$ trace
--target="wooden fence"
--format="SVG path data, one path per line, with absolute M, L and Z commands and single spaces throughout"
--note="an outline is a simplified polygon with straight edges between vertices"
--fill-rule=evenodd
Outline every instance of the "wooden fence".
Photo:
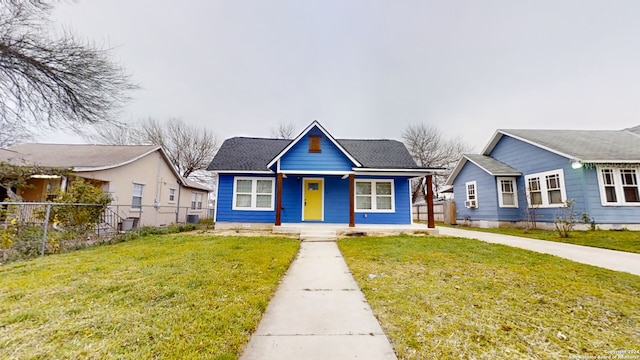
M 453 200 L 445 200 L 434 203 L 434 218 L 436 222 L 442 222 L 448 224 L 455 224 L 455 220 L 456 216 L 455 207 Z M 428 208 L 426 204 L 413 204 L 413 221 L 422 221 L 426 222 L 428 219 Z

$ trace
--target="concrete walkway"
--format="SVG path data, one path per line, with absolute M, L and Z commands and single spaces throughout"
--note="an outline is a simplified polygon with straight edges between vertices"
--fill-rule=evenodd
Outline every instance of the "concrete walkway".
M 264 360 L 275 359 L 312 359 L 397 359 L 391 346 L 349 270 L 335 242 L 302 242 L 300 250 L 268 306 L 256 332 L 254 333 L 241 358 L 245 360 L 258 359 Z
M 445 227 L 438 227 L 440 235 L 478 239 L 487 242 L 501 244 L 553 255 L 578 262 L 608 269 L 626 272 L 640 276 L 640 254 L 569 244 L 542 240 L 532 239 L 520 237 Z

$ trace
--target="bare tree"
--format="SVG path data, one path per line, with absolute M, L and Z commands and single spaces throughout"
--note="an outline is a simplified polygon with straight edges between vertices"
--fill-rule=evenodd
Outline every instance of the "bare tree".
M 129 77 L 120 66 L 111 61 L 108 50 L 99 49 L 92 44 L 83 44 L 73 35 L 66 33 L 57 38 L 52 37 L 48 19 L 52 6 L 45 0 L 2 0 L 0 4 L 0 127 L 20 133 L 29 133 L 34 126 L 46 125 L 53 128 L 74 128 L 81 124 L 91 124 L 109 121 L 118 107 L 128 98 L 127 93 L 136 87 L 129 82 Z
M 280 123 L 277 128 L 271 128 L 271 136 L 275 138 L 282 139 L 291 139 L 294 137 L 296 128 L 294 124 L 293 123 L 289 123 L 285 124 L 284 123 Z
M 0 118 L 0 127 L 3 131 L 0 131 L 0 149 L 8 147 L 17 144 L 30 140 L 32 136 L 30 130 L 24 124 L 20 123 L 4 123 Z
M 81 135 L 86 141 L 112 145 L 149 145 L 153 144 L 149 140 L 145 138 L 145 134 L 140 123 L 136 123 L 126 124 L 118 122 L 110 122 L 110 123 L 92 127 L 87 131 L 86 129 L 80 132 Z
M 120 145 L 149 144 L 161 146 L 169 158 L 170 162 L 174 165 L 183 177 L 192 177 L 196 180 L 202 179 L 202 173 L 197 174 L 198 170 L 206 169 L 219 147 L 218 141 L 212 131 L 194 126 L 190 126 L 180 119 L 173 118 L 163 122 L 150 118 L 128 124 L 117 123 L 103 124 L 96 128 L 94 133 L 84 135 L 85 139 L 103 144 Z
M 470 147 L 459 137 L 452 139 L 446 139 L 436 127 L 423 124 L 411 125 L 404 130 L 402 135 L 404 142 L 410 153 L 419 166 L 426 168 L 437 168 L 452 169 L 455 164 L 464 153 L 472 151 Z M 426 183 L 423 178 L 423 181 L 417 181 L 412 184 L 412 196 L 414 201 L 422 195 L 426 196 Z M 449 173 L 448 171 L 444 176 L 434 176 L 434 185 L 437 189 L 447 177 Z

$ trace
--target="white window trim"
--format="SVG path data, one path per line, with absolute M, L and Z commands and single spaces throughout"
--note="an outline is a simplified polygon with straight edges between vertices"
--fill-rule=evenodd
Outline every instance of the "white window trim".
M 203 194 L 199 192 L 192 192 L 190 207 L 190 210 L 195 211 L 201 211 L 202 209 L 202 204 Z
M 370 195 L 372 200 L 371 203 L 372 209 L 357 209 L 357 193 L 358 192 L 354 191 L 354 212 L 359 213 L 395 213 L 395 188 L 394 179 L 355 179 L 354 189 L 357 185 L 356 184 L 360 182 L 361 183 L 367 182 L 371 183 L 372 194 Z M 376 194 L 375 190 L 377 182 L 384 183 L 391 183 L 391 209 L 377 209 Z
M 168 203 L 172 204 L 176 203 L 177 196 L 177 189 L 175 188 L 169 188 L 168 201 Z M 174 198 L 175 199 L 171 200 L 171 192 L 173 189 L 173 194 Z
M 146 184 L 133 182 L 131 206 L 132 211 L 140 211 L 143 207 L 143 203 L 144 189 L 145 185 Z M 135 207 L 133 200 L 134 196 L 135 197 L 135 191 L 136 185 L 140 185 L 141 190 L 140 193 L 140 207 Z
M 626 168 L 606 167 L 602 167 L 596 166 L 597 176 L 600 194 L 601 202 L 601 206 L 640 206 L 640 202 L 626 202 L 624 195 L 622 180 L 620 174 L 620 170 L 625 169 L 632 169 L 636 171 L 636 181 L 638 181 L 640 187 L 640 168 Z M 616 196 L 617 202 L 606 202 L 606 196 L 604 180 L 602 178 L 602 170 L 606 169 L 613 170 L 614 185 Z
M 233 189 L 232 210 L 253 211 L 273 211 L 275 208 L 275 186 L 276 180 L 272 177 L 234 177 L 233 184 Z M 240 207 L 236 206 L 237 192 L 237 182 L 240 180 L 251 180 L 252 182 L 251 203 L 251 207 Z M 257 194 L 257 180 L 271 180 L 271 202 L 270 207 L 259 208 L 256 206 Z
M 466 195 L 465 207 L 470 208 L 478 208 L 479 204 L 478 197 L 478 189 L 477 182 L 475 181 L 470 181 L 465 183 L 465 197 Z M 475 196 L 472 200 L 469 195 L 469 185 L 473 185 L 475 193 Z M 466 205 L 471 201 L 475 201 L 475 206 L 470 205 Z
M 477 182 L 475 181 L 465 182 L 465 187 L 466 199 L 467 201 L 472 200 L 478 200 L 478 193 Z M 470 198 L 468 188 L 469 190 L 469 185 L 473 185 L 474 186 L 475 196 L 473 199 Z
M 496 180 L 497 184 L 499 207 L 504 208 L 518 208 L 518 195 L 516 186 L 517 182 L 515 177 L 497 177 Z M 514 200 L 514 205 L 505 205 L 503 202 L 503 193 L 501 183 L 501 181 L 511 181 L 512 185 Z M 477 188 L 476 190 L 476 197 L 477 195 Z
M 525 175 L 525 181 L 527 204 L 529 208 L 557 208 L 566 206 L 567 197 L 563 169 L 558 169 L 556 170 L 548 171 L 544 172 Z M 549 204 L 548 197 L 548 190 L 546 180 L 546 176 L 553 175 L 557 175 L 558 175 L 560 186 L 561 199 L 561 203 L 555 204 Z M 539 178 L 541 196 L 542 204 L 532 206 L 530 196 L 530 192 L 528 186 L 529 180 L 533 178 Z

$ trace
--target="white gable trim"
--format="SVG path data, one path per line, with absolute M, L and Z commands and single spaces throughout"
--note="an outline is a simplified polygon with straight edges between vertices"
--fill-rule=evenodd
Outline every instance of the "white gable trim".
M 519 172 L 508 172 L 494 173 L 484 167 L 478 163 L 469 158 L 465 156 L 466 159 L 487 173 L 493 176 L 520 176 L 523 174 Z
M 146 152 L 134 157 L 120 163 L 112 164 L 101 166 L 79 167 L 73 167 L 72 170 L 76 172 L 98 171 L 116 168 L 123 166 L 138 160 L 156 151 L 160 150 L 162 156 L 166 159 L 169 165 L 173 166 L 168 160 L 168 158 L 161 147 L 157 146 L 157 147 L 153 148 Z
M 453 182 L 468 160 L 470 162 L 488 174 L 495 177 L 500 176 L 513 176 L 517 177 L 523 174 L 520 172 L 507 172 L 493 173 L 470 158 L 463 154 L 461 158 L 454 168 L 454 169 L 450 175 L 446 180 L 445 185 L 453 185 Z
M 490 153 L 495 147 L 504 134 L 505 135 L 534 146 L 566 158 L 570 160 L 575 160 L 584 161 L 587 159 L 579 159 L 572 155 L 564 153 L 552 148 L 542 145 L 538 143 L 525 138 L 514 135 L 504 130 L 497 130 L 493 137 L 489 143 L 482 152 L 483 155 L 489 156 Z
M 311 124 L 296 137 L 293 141 L 278 154 L 268 163 L 267 168 L 271 168 L 275 164 L 312 129 L 316 127 L 358 168 L 363 166 L 341 146 L 326 129 L 324 129 L 316 119 Z

